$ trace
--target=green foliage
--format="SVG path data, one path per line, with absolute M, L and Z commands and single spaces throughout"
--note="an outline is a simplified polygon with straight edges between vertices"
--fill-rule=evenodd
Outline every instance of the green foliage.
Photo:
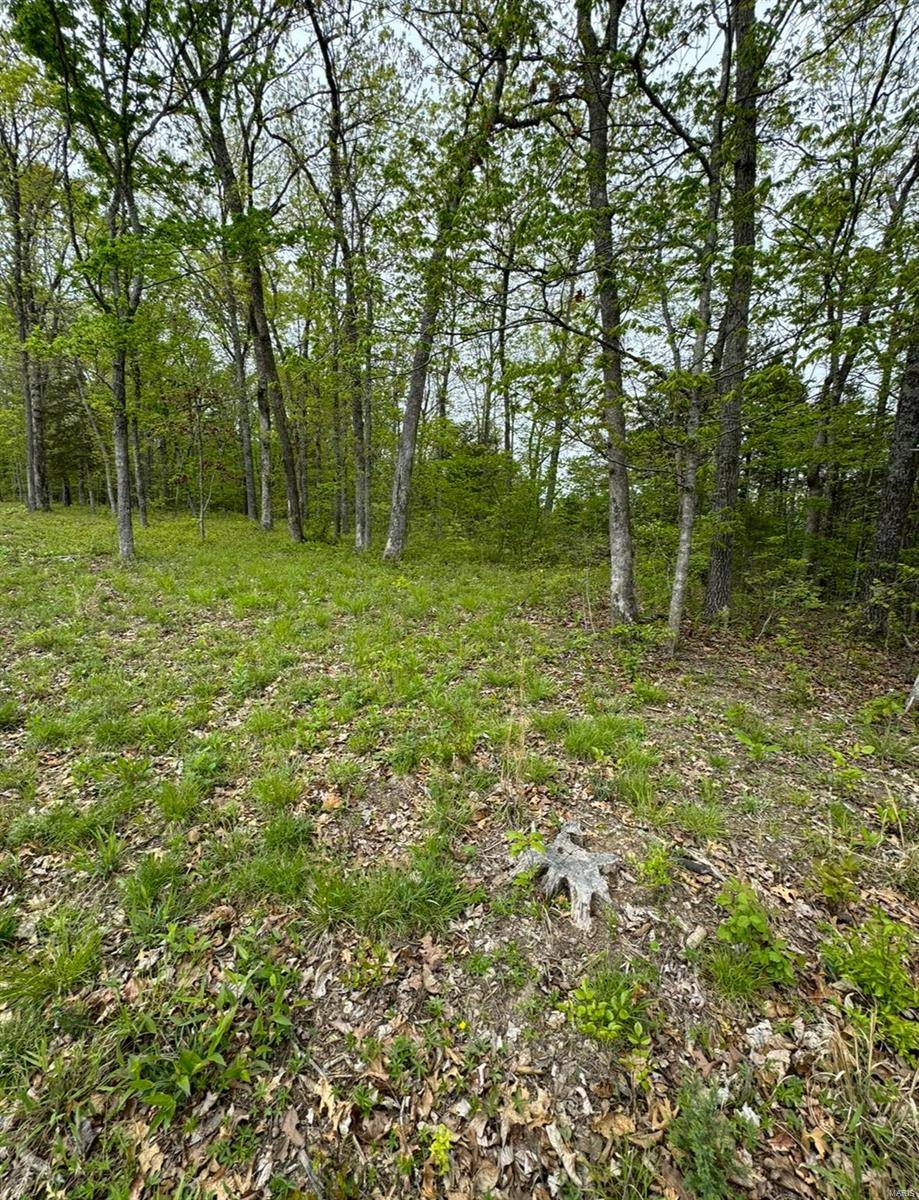
M 852 1014 L 857 1023 L 864 1028 L 875 1026 L 878 1038 L 902 1055 L 919 1054 L 919 1025 L 912 1013 L 919 1005 L 919 994 L 907 965 L 915 938 L 909 929 L 878 911 L 864 924 L 846 931 L 835 932 L 823 945 L 821 953 L 827 969 L 837 978 L 845 979 L 855 988 L 860 1007 Z
M 171 923 L 178 921 L 189 911 L 190 899 L 185 888 L 185 865 L 178 857 L 171 855 L 160 856 L 150 854 L 141 859 L 133 874 L 122 880 L 122 895 L 126 919 L 135 937 L 142 942 L 155 941 Z
M 724 810 L 720 804 L 713 802 L 698 802 L 687 801 L 673 806 L 671 816 L 674 824 L 687 833 L 703 841 L 715 840 L 724 834 L 726 826 Z
M 737 739 L 747 750 L 754 761 L 762 761 L 770 755 L 779 752 L 783 747 L 772 730 L 754 713 L 743 703 L 731 703 L 725 710 L 726 721 Z
M 645 995 L 647 978 L 644 974 L 637 976 L 614 965 L 600 965 L 584 978 L 561 1007 L 568 1020 L 581 1034 L 603 1043 L 644 1049 L 651 1045 Z
M 260 776 L 253 781 L 252 793 L 257 802 L 264 807 L 278 811 L 290 808 L 296 804 L 300 796 L 301 788 L 296 779 L 286 772 L 276 771 Z
M 509 853 L 511 857 L 518 857 L 526 851 L 544 853 L 546 849 L 545 841 L 541 833 L 537 830 L 524 831 L 510 830 L 507 835 Z
M 711 951 L 705 963 L 710 978 L 730 995 L 740 998 L 747 997 L 764 986 L 790 986 L 794 981 L 794 965 L 784 940 L 774 933 L 768 914 L 752 889 L 733 879 L 727 883 L 717 897 L 717 902 L 728 914 L 716 930 L 716 937 L 725 947 L 725 951 Z
M 49 919 L 36 952 L 0 956 L 0 1002 L 15 1008 L 31 1005 L 40 1006 L 50 1000 L 66 996 L 97 975 L 100 963 L 101 933 L 89 920 L 71 909 L 65 907 L 57 910 Z
M 826 900 L 833 911 L 839 911 L 856 902 L 859 895 L 857 884 L 860 873 L 859 861 L 851 853 L 847 852 L 819 862 L 815 870 L 815 882 L 821 894 Z
M 736 1142 L 731 1123 L 721 1110 L 716 1089 L 704 1086 L 695 1081 L 685 1084 L 678 1096 L 679 1111 L 668 1130 L 668 1144 L 677 1153 L 685 1183 L 699 1200 L 726 1200 L 736 1193 L 730 1178 L 739 1170 Z
M 268 1068 L 267 1058 L 294 1030 L 287 993 L 295 981 L 291 971 L 257 955 L 252 947 L 237 947 L 240 970 L 229 972 L 226 984 L 213 996 L 202 991 L 177 996 L 171 1001 L 179 1010 L 165 1030 L 148 1013 L 125 1014 L 129 1037 L 136 1047 L 123 1064 L 121 1080 L 127 1092 L 152 1110 L 151 1128 L 168 1125 L 185 1105 L 206 1090 L 220 1092 L 251 1081 L 256 1074 Z M 251 1029 L 252 1039 L 241 1043 L 237 1033 L 237 1023 Z
M 452 861 L 436 841 L 413 848 L 407 866 L 386 864 L 366 870 L 347 870 L 331 864 L 317 867 L 311 879 L 308 901 L 311 920 L 321 928 L 341 923 L 351 926 L 361 933 L 406 936 L 443 929 L 471 903 L 478 899 L 478 894 L 463 884 Z
M 669 848 L 665 843 L 659 842 L 651 846 L 644 858 L 637 863 L 637 871 L 639 880 L 646 886 L 662 891 L 670 887 L 673 880 L 674 859 Z
M 625 745 L 640 737 L 643 730 L 641 723 L 632 718 L 614 714 L 603 714 L 596 717 L 579 718 L 570 722 L 564 735 L 564 747 L 570 755 L 583 761 L 594 761 L 614 755 L 622 751 Z
M 16 942 L 19 924 L 19 917 L 15 903 L 0 904 L 0 955 Z

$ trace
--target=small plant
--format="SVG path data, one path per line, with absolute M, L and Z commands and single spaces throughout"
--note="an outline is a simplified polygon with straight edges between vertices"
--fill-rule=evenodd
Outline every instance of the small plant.
M 723 835 L 725 828 L 725 820 L 723 808 L 718 803 L 696 803 L 689 801 L 674 805 L 671 818 L 676 826 L 692 836 L 704 841 L 714 840 Z
M 644 858 L 637 865 L 637 870 L 640 881 L 646 886 L 659 890 L 663 890 L 669 888 L 673 880 L 673 857 L 667 845 L 661 842 L 652 846 Z
M 646 1016 L 645 980 L 614 966 L 603 966 L 595 970 L 581 981 L 561 1007 L 571 1024 L 583 1035 L 607 1044 L 619 1044 L 636 1049 L 644 1049 L 651 1044 Z
M 411 1082 L 420 1080 L 424 1076 L 426 1069 L 425 1062 L 418 1044 L 406 1034 L 398 1034 L 390 1043 L 387 1054 L 388 1070 L 390 1077 L 397 1086 L 403 1089 Z
M 450 1172 L 451 1160 L 451 1150 L 457 1136 L 442 1123 L 432 1129 L 429 1134 L 429 1155 L 431 1163 L 435 1171 L 441 1178 L 445 1178 Z
M 203 792 L 209 792 L 227 781 L 227 756 L 224 741 L 217 735 L 211 735 L 201 740 L 193 752 L 185 758 L 183 766 L 183 778 L 195 781 Z
M 21 725 L 24 721 L 25 717 L 17 702 L 13 699 L 5 699 L 0 702 L 0 730 L 12 729 Z
M 61 908 L 49 918 L 44 941 L 35 955 L 4 956 L 0 961 L 0 1003 L 15 1007 L 44 1004 L 48 1000 L 64 997 L 97 975 L 99 969 L 101 934 L 83 915 L 69 908 Z
M 388 947 L 380 943 L 370 942 L 363 942 L 359 947 L 344 977 L 347 986 L 356 991 L 374 988 L 380 986 L 389 974 L 393 959 Z
M 19 921 L 17 910 L 14 904 L 10 903 L 0 906 L 0 954 L 15 944 L 18 935 Z
M 856 884 L 860 873 L 858 861 L 853 854 L 847 852 L 835 858 L 825 859 L 817 864 L 815 871 L 815 881 L 818 889 L 833 912 L 839 912 L 857 901 L 859 893 Z
M 919 846 L 914 845 L 908 848 L 896 873 L 896 882 L 898 887 L 906 896 L 915 901 L 919 899 Z
M 332 761 L 327 767 L 327 777 L 329 784 L 340 792 L 342 796 L 358 800 L 365 793 L 367 788 L 366 769 L 358 759 L 345 757 Z
M 901 695 L 894 693 L 874 698 L 863 705 L 859 711 L 859 718 L 865 725 L 878 725 L 887 723 L 900 717 L 903 709 L 903 699 Z
M 178 780 L 165 780 L 154 793 L 154 800 L 165 821 L 181 823 L 193 817 L 201 804 L 202 794 L 201 785 L 196 777 L 188 776 Z
M 753 760 L 757 762 L 762 761 L 771 754 L 777 753 L 783 748 L 779 744 L 759 741 L 743 730 L 734 730 L 734 734 L 737 739 L 747 750 Z
M 667 691 L 661 686 L 636 678 L 632 684 L 632 693 L 640 705 L 661 705 L 666 703 L 669 698 Z
M 253 781 L 252 788 L 253 797 L 260 805 L 275 812 L 284 812 L 295 805 L 300 795 L 300 785 L 288 772 L 278 771 L 265 774 Z
M 865 1029 L 875 1023 L 878 1037 L 901 1055 L 919 1054 L 919 1023 L 909 1014 L 919 1006 L 919 991 L 906 964 L 913 946 L 913 935 L 909 929 L 878 911 L 863 925 L 844 932 L 834 933 L 822 948 L 823 961 L 833 976 L 847 980 L 856 990 L 861 1007 L 852 1014 L 856 1024 Z
M 739 1168 L 734 1132 L 731 1123 L 720 1108 L 717 1089 L 704 1087 L 696 1081 L 684 1085 L 679 1094 L 679 1110 L 669 1129 L 668 1142 L 679 1158 L 684 1180 L 698 1200 L 723 1200 L 736 1194 L 730 1180 Z
M 625 745 L 641 735 L 642 729 L 641 723 L 634 719 L 616 714 L 603 714 L 597 717 L 576 719 L 570 722 L 564 737 L 564 747 L 571 756 L 589 762 L 608 757 L 623 749 Z
M 511 830 L 507 835 L 510 857 L 515 858 L 527 851 L 532 851 L 544 854 L 546 848 L 544 838 L 538 830 L 523 831 Z
M 141 860 L 134 873 L 122 881 L 122 895 L 127 920 L 135 936 L 141 941 L 156 940 L 169 925 L 181 919 L 188 910 L 188 898 L 183 887 L 186 866 L 175 856 L 160 857 L 150 854 Z
M 94 836 L 94 850 L 82 849 L 77 855 L 75 861 L 80 868 L 90 874 L 105 879 L 113 875 L 119 868 L 124 852 L 124 843 L 113 830 L 103 831 L 98 829 Z
M 773 932 L 767 912 L 751 888 L 735 880 L 727 883 L 717 898 L 717 902 L 728 914 L 716 930 L 716 938 L 727 947 L 726 952 L 710 951 L 706 966 L 710 978 L 723 984 L 730 980 L 730 967 L 734 968 L 736 975 L 731 992 L 738 996 L 758 990 L 754 985 L 757 978 L 765 985 L 787 986 L 794 982 L 794 967 L 785 942 Z

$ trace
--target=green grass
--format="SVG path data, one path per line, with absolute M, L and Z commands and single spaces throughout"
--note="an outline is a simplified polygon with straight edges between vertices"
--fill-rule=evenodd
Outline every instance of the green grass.
M 636 738 L 640 738 L 643 730 L 642 724 L 636 719 L 616 714 L 604 714 L 599 716 L 581 718 L 570 721 L 564 733 L 563 743 L 567 753 L 573 757 L 588 762 L 624 753 Z
M 416 935 L 443 929 L 479 896 L 463 884 L 454 865 L 435 841 L 413 849 L 408 865 L 385 864 L 366 870 L 344 870 L 332 863 L 317 870 L 312 882 L 309 903 L 310 918 L 317 927 L 326 928 L 345 923 L 364 934 L 401 936 Z
M 7 1004 L 14 1008 L 43 1005 L 46 1001 L 63 997 L 97 976 L 100 964 L 101 931 L 93 926 L 88 916 L 64 907 L 49 917 L 46 935 L 37 953 L 23 953 L 0 958 L 0 1004 Z
M 714 936 L 712 883 L 676 868 L 688 841 L 732 840 L 752 867 L 791 854 L 827 909 L 852 917 L 851 935 L 825 947 L 822 971 L 846 981 L 845 1019 L 871 1028 L 880 1055 L 910 1049 L 906 943 L 864 925 L 863 883 L 919 894 L 913 817 L 884 775 L 909 752 L 898 711 L 853 713 L 825 718 L 796 712 L 796 734 L 781 739 L 769 722 L 790 676 L 760 653 L 756 671 L 740 677 L 715 643 L 703 671 L 678 675 L 660 653 L 657 625 L 611 633 L 583 613 L 584 568 L 510 568 L 411 555 L 395 568 L 337 545 L 288 545 L 282 528 L 268 535 L 235 517 L 211 515 L 203 546 L 190 519 L 156 513 L 130 568 L 116 562 L 110 518 L 74 510 L 29 516 L 0 505 L 0 999 L 0 1088 L 5 1140 L 48 1159 L 59 1191 L 80 1200 L 127 1196 L 137 1175 L 131 1122 L 170 1124 L 169 1153 L 178 1157 L 198 1130 L 197 1103 L 214 1095 L 209 1151 L 222 1167 L 248 1166 L 308 1080 L 329 1068 L 333 1094 L 316 1102 L 346 1116 L 369 1157 L 366 1174 L 329 1161 L 328 1185 L 343 1195 L 416 1194 L 433 1135 L 406 1117 L 404 1175 L 391 1173 L 402 1146 L 386 1133 L 369 1146 L 361 1131 L 430 1082 L 435 1098 L 431 1127 L 461 1102 L 489 1118 L 536 1103 L 536 1082 L 511 1078 L 523 1042 L 540 1063 L 578 1058 L 589 1092 L 610 1080 L 610 1055 L 628 1055 L 635 1104 L 619 1098 L 642 1132 L 646 1081 L 668 1087 L 673 1120 L 669 1151 L 617 1135 L 609 1159 L 581 1167 L 585 1195 L 656 1196 L 662 1152 L 712 1195 L 731 1166 L 729 1138 L 705 1099 L 689 1096 L 682 1122 L 675 1083 L 685 1049 L 663 1003 L 625 954 L 682 955 L 703 979 L 713 1062 L 769 997 L 809 1020 L 803 988 L 821 968 L 816 957 L 780 978 L 795 919 L 781 895 L 763 891 L 776 937 Z M 611 887 L 661 917 L 644 932 L 595 917 L 590 935 L 571 930 L 567 904 L 536 900 L 531 881 L 510 882 L 509 844 L 579 819 L 587 847 L 622 849 L 625 878 Z M 867 1123 L 835 1108 L 841 1156 L 871 1145 L 869 1167 L 882 1180 L 894 1117 Z M 74 1130 L 88 1113 L 98 1137 L 89 1153 L 76 1153 Z M 701 922 L 711 934 L 696 952 L 684 951 L 686 930 Z M 804 827 L 832 825 L 832 845 L 809 846 Z M 509 997 L 522 1027 L 517 1048 L 506 1042 Z M 866 1112 L 886 1113 L 870 1069 Z M 194 1196 L 176 1173 L 157 1191 Z M 590 567 L 591 595 L 603 594 L 602 567 Z M 902 950 L 901 971 L 885 965 L 889 947 Z

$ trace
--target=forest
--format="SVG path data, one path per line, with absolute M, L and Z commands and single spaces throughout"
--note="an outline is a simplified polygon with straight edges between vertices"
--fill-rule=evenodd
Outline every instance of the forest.
M 872 1200 L 919 1191 L 919 678 L 919 11 L 907 0 L 227 0 L 4 0 L 0 9 L 0 1200 L 340 1200 L 410 1196 L 504 1200 Z

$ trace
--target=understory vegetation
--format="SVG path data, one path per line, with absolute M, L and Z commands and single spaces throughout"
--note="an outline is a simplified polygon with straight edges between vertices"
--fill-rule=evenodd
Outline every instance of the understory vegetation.
M 335 546 L 295 545 L 238 517 L 212 516 L 215 535 L 202 544 L 193 519 L 161 517 L 138 535 L 138 561 L 118 564 L 106 517 L 75 509 L 45 516 L 2 505 L 0 525 L 0 1196 L 77 1200 L 428 1196 L 607 1198 L 881 1197 L 918 1187 L 916 946 L 919 858 L 914 715 L 903 715 L 903 668 L 884 650 L 860 645 L 844 612 L 745 598 L 732 621 L 670 654 L 663 620 L 612 630 L 594 622 L 590 596 L 602 588 L 601 568 L 513 567 L 429 556 L 390 566 Z M 623 863 L 587 933 L 572 926 L 565 895 L 547 901 L 515 861 L 524 850 L 542 850 L 565 821 L 577 821 L 588 849 L 616 851 Z

